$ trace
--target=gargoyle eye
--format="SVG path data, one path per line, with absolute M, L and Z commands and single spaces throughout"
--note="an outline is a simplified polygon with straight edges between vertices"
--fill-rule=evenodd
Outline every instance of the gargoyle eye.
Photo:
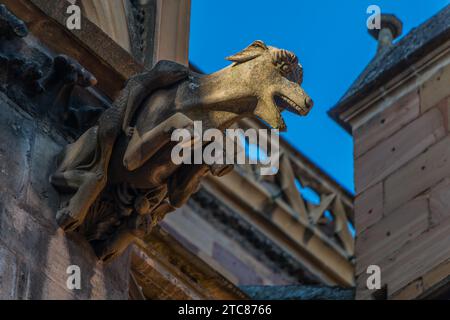
M 281 66 L 281 70 L 285 73 L 289 73 L 291 69 L 290 65 L 286 64 L 284 64 Z
M 289 69 L 287 72 L 283 71 L 283 68 L 280 68 L 283 75 L 284 76 L 289 80 L 298 84 L 301 85 L 303 81 L 303 71 L 302 67 L 298 64 L 293 65 L 291 64 L 288 65 Z

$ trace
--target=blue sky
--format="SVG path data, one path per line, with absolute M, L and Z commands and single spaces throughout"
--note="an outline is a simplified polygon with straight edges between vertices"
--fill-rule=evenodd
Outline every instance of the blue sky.
M 365 25 L 368 15 L 365 11 L 370 4 L 379 5 L 383 13 L 394 13 L 403 21 L 404 31 L 402 36 L 449 4 L 450 0 L 315 0 L 192 0 L 190 40 L 190 60 L 205 72 L 210 73 L 225 67 L 228 63 L 224 58 L 239 51 L 258 38 L 267 44 L 291 50 L 297 54 L 304 69 L 304 88 L 314 100 L 315 106 L 307 117 L 300 117 L 284 113 L 289 132 L 282 134 L 287 140 L 345 187 L 353 192 L 353 146 L 352 137 L 327 116 L 326 111 L 336 103 L 372 58 L 376 51 L 376 41 L 368 35 Z

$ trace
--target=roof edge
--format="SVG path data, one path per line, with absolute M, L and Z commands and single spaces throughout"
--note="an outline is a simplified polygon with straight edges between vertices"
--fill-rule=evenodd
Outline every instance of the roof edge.
M 342 100 L 336 103 L 332 108 L 327 111 L 328 116 L 332 119 L 352 136 L 352 129 L 350 123 L 340 116 L 343 113 L 351 109 L 356 104 L 370 94 L 374 93 L 379 87 L 401 73 L 407 70 L 409 66 L 423 59 L 425 55 L 434 51 L 450 39 L 450 28 L 447 27 L 444 31 L 439 33 L 437 36 L 426 42 L 421 46 L 410 53 L 407 58 L 399 61 L 389 68 L 381 72 L 380 75 L 365 85 L 359 90 Z M 402 39 L 415 32 L 423 26 L 427 24 L 440 14 L 449 8 L 450 6 L 447 6 L 436 14 L 424 22 L 418 27 L 413 29 L 406 35 Z M 396 44 L 401 46 L 401 43 Z

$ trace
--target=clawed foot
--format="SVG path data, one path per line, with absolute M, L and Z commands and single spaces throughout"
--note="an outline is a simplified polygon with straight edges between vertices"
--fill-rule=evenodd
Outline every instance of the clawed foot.
M 57 211 L 56 219 L 59 226 L 66 232 L 70 232 L 75 230 L 81 225 L 82 221 L 73 216 L 72 212 L 66 207 L 65 207 Z

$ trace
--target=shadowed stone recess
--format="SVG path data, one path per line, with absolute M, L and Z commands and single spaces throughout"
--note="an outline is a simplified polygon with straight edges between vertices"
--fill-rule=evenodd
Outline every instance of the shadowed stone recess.
M 77 234 L 66 235 L 55 222 L 55 214 L 59 207 L 60 197 L 47 178 L 55 168 L 55 156 L 83 130 L 83 125 L 95 124 L 95 119 L 109 104 L 98 92 L 91 91 L 96 79 L 74 59 L 64 55 L 54 55 L 27 31 L 27 26 L 0 4 L 0 276 L 0 299 L 127 299 L 129 272 L 129 253 L 107 266 L 99 262 L 88 242 Z M 80 289 L 72 290 L 67 287 L 67 267 L 77 265 L 80 269 Z

